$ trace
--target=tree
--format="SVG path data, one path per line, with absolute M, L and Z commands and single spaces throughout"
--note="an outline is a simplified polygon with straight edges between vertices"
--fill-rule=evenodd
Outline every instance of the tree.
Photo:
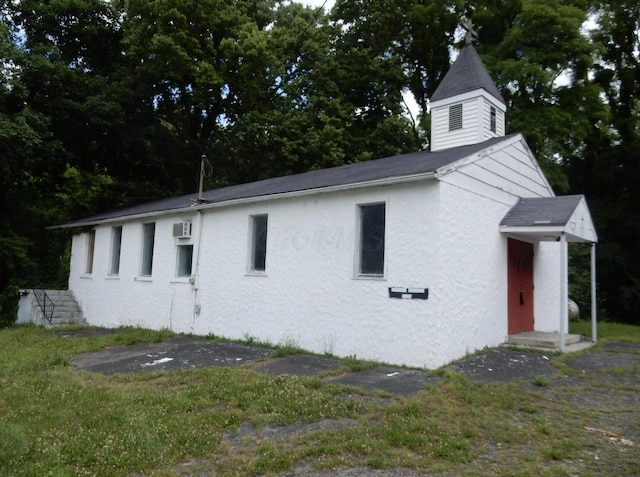
M 640 246 L 640 213 L 637 208 L 640 179 L 640 133 L 639 127 L 640 55 L 640 6 L 637 2 L 615 1 L 598 3 L 594 12 L 597 24 L 592 33 L 598 48 L 596 62 L 594 66 L 595 82 L 604 92 L 608 115 L 593 120 L 583 155 L 574 157 L 567 166 L 573 191 L 587 193 L 598 230 L 600 243 L 598 249 L 599 293 L 607 312 L 607 318 L 638 324 L 638 309 L 640 305 L 640 259 L 637 251 Z
M 488 1 L 478 3 L 470 10 L 480 36 L 478 50 L 507 102 L 509 110 L 508 130 L 522 132 L 554 188 L 559 191 L 566 191 L 569 186 L 561 165 L 571 157 L 582 153 L 584 142 L 591 132 L 591 122 L 603 112 L 598 96 L 600 90 L 589 82 L 588 75 L 592 62 L 593 46 L 581 29 L 588 16 L 583 2 L 564 2 L 560 0 L 514 0 L 503 2 Z
M 0 290 L 4 290 L 5 304 L 16 301 L 15 286 L 63 285 L 67 278 L 59 273 L 66 240 L 58 234 L 45 231 L 45 226 L 69 220 L 69 212 L 56 199 L 56 193 L 64 184 L 64 174 L 71 167 L 92 172 L 111 152 L 103 139 L 113 122 L 113 112 L 117 108 L 109 97 L 105 72 L 112 60 L 104 57 L 110 53 L 103 48 L 113 17 L 107 17 L 108 9 L 103 2 L 34 2 L 26 0 L 21 2 L 4 3 L 0 11 L 0 56 L 2 60 L 0 71 L 0 138 L 2 206 L 0 212 L 3 228 L 0 257 Z M 97 210 L 98 201 L 94 200 L 79 213 L 91 213 Z

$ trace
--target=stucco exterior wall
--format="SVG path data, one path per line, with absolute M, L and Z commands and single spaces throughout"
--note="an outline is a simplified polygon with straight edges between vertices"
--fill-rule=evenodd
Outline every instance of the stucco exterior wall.
M 503 343 L 507 334 L 507 266 L 506 239 L 497 226 L 511 206 L 504 201 L 460 187 L 454 178 L 459 172 L 451 172 L 452 183 L 434 180 L 346 191 L 268 200 L 148 219 L 156 224 L 152 277 L 140 277 L 143 225 L 139 220 L 96 227 L 93 273 L 84 274 L 87 251 L 86 233 L 74 236 L 69 284 L 90 324 L 108 327 L 127 325 L 238 339 L 254 338 L 274 344 L 294 344 L 310 351 L 434 369 L 478 349 Z M 383 277 L 365 278 L 356 274 L 358 205 L 384 202 L 386 206 L 385 269 Z M 553 267 L 559 264 L 553 244 L 540 244 L 536 258 L 536 330 L 553 329 L 557 288 Z M 249 272 L 252 215 L 268 214 L 266 269 L 263 273 Z M 193 276 L 176 279 L 176 256 L 178 244 L 194 245 Z M 110 276 L 112 227 L 123 225 L 119 276 Z M 428 288 L 428 300 L 389 298 L 389 287 Z M 178 240 L 172 234 L 172 224 L 182 221 L 192 221 L 192 237 Z
M 104 326 L 137 325 L 200 334 L 214 334 L 230 338 L 252 337 L 274 343 L 292 343 L 311 351 L 434 368 L 459 357 L 459 347 L 450 345 L 468 324 L 459 310 L 474 308 L 448 295 L 456 287 L 454 270 L 442 271 L 447 261 L 447 244 L 443 242 L 438 181 L 431 181 L 364 190 L 271 201 L 210 210 L 202 214 L 202 246 L 200 250 L 198 272 L 192 285 L 188 279 L 175 279 L 175 243 L 195 243 L 199 234 L 199 215 L 165 217 L 156 220 L 153 274 L 152 278 L 138 277 L 142 225 L 138 223 L 123 223 L 121 266 L 118 278 L 107 276 L 111 235 L 110 225 L 96 228 L 94 269 L 90 277 L 83 273 L 86 242 L 82 233 L 74 238 L 69 286 L 76 295 L 89 323 Z M 358 204 L 386 202 L 386 242 L 385 275 L 381 278 L 359 278 L 353 273 L 357 246 L 356 231 Z M 247 273 L 250 232 L 250 215 L 268 214 L 266 273 Z M 412 287 L 429 288 L 429 300 L 389 299 L 388 287 Z M 171 227 L 174 222 L 187 219 L 193 222 L 192 239 L 178 241 L 172 237 Z M 498 335 L 491 342 L 500 342 Z
M 444 310 L 453 310 L 441 326 L 450 328 L 446 334 L 456 336 L 450 342 L 444 343 L 452 360 L 487 346 L 496 346 L 504 342 L 507 335 L 507 264 L 506 237 L 499 233 L 498 224 L 510 207 L 503 204 L 444 182 L 441 186 L 441 223 L 443 251 L 440 257 L 440 302 Z
M 129 326 L 141 326 L 158 329 L 162 328 L 177 329 L 174 325 L 184 323 L 193 313 L 192 291 L 187 279 L 175 279 L 176 241 L 172 236 L 172 224 L 185 218 L 181 216 L 172 216 L 156 220 L 156 227 L 152 277 L 139 277 L 142 242 L 142 223 L 138 222 L 105 225 L 96 228 L 93 270 L 91 274 L 84 273 L 86 257 L 86 233 L 76 235 L 73 240 L 69 286 L 73 291 L 88 323 L 106 327 Z M 119 276 L 110 276 L 108 272 L 111 250 L 111 225 L 123 225 Z

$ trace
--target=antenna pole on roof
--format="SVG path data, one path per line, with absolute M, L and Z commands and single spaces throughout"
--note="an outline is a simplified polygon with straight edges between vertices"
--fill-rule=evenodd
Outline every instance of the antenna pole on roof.
M 199 179 L 199 184 L 198 201 L 202 201 L 203 197 L 202 198 L 203 192 L 203 185 L 205 173 L 205 164 L 207 161 L 207 157 L 204 153 L 201 157 L 201 161 Z
M 200 171 L 199 176 L 199 183 L 198 198 L 192 200 L 192 205 L 199 205 L 207 202 L 203 197 L 203 190 L 204 178 L 213 174 L 212 166 L 208 160 L 206 155 L 204 153 L 201 157 Z
M 472 23 L 470 19 L 465 19 L 467 20 L 463 20 L 460 24 L 461 27 L 466 30 L 465 39 L 465 43 L 466 45 L 470 45 L 472 41 L 472 37 L 478 38 L 478 34 L 473 28 L 473 27 Z

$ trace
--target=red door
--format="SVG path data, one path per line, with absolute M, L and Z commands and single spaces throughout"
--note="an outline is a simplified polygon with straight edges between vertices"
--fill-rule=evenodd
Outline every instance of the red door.
M 522 332 L 533 331 L 534 327 L 533 302 L 533 244 L 512 239 L 508 239 L 508 335 Z

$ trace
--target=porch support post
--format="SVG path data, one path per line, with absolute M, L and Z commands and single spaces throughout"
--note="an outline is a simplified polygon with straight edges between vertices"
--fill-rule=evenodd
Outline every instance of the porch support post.
M 591 310 L 592 332 L 592 340 L 594 343 L 597 342 L 597 321 L 596 278 L 596 244 L 594 241 L 591 245 Z
M 560 351 L 565 352 L 565 340 L 566 326 L 568 318 L 568 246 L 565 233 L 563 231 L 560 236 L 560 244 L 561 248 L 560 261 L 561 268 L 560 272 L 560 325 L 559 329 L 560 345 Z

